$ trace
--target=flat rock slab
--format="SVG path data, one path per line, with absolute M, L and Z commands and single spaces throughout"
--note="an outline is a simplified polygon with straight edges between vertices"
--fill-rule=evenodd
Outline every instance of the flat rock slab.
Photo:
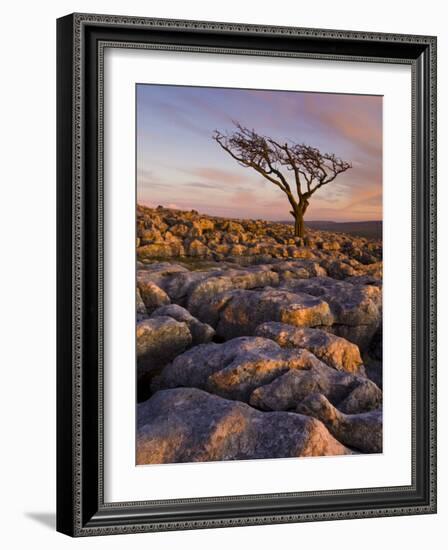
M 137 270 L 137 281 L 151 281 L 161 288 L 162 288 L 162 282 L 175 273 L 188 272 L 188 269 L 181 265 L 176 263 L 162 262 L 153 262 L 148 264 L 144 264 L 138 263 Z
M 177 270 L 164 269 L 160 267 L 155 271 L 146 270 L 137 272 L 139 277 L 145 281 L 150 280 L 161 288 L 169 297 L 172 302 L 185 306 L 195 315 L 194 308 L 202 299 L 206 299 L 216 294 L 227 290 L 255 288 L 279 284 L 279 275 L 271 270 L 266 266 L 253 266 L 243 269 L 237 269 L 224 265 L 218 266 L 205 270 L 189 271 L 185 269 Z M 167 264 L 158 264 L 162 267 Z
M 326 364 L 338 370 L 349 372 L 355 374 L 364 374 L 363 362 L 361 356 L 358 346 L 345 339 L 319 329 L 311 328 L 301 328 L 282 323 L 274 322 L 269 322 L 259 325 L 256 330 L 255 334 L 262 337 L 269 338 L 273 340 L 283 347 L 290 348 L 301 348 L 309 350 Z
M 224 399 L 194 388 L 179 388 L 158 392 L 148 400 L 138 406 L 137 457 L 137 465 L 150 464 L 296 457 L 345 455 L 352 453 L 334 438 L 320 421 L 300 414 L 280 412 L 262 413 L 243 403 Z

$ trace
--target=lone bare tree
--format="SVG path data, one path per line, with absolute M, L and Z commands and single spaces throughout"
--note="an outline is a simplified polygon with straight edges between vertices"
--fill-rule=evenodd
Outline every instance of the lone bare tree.
M 236 129 L 231 133 L 224 133 L 215 129 L 212 137 L 226 152 L 242 166 L 252 168 L 269 181 L 281 189 L 286 196 L 291 206 L 291 214 L 295 221 L 295 227 L 294 234 L 299 237 L 303 237 L 305 233 L 304 218 L 311 197 L 318 189 L 334 180 L 341 173 L 352 167 L 351 163 L 341 160 L 333 154 L 322 153 L 319 149 L 304 144 L 288 143 L 280 143 L 269 137 L 266 137 L 235 122 Z M 296 194 L 293 193 L 289 180 L 288 171 L 293 173 L 293 185 L 295 184 Z

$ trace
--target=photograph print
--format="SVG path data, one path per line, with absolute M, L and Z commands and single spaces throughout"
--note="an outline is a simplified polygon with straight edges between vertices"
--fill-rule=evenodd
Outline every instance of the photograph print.
M 145 84 L 136 84 L 136 465 L 369 454 L 382 452 L 382 102 L 382 96 Z

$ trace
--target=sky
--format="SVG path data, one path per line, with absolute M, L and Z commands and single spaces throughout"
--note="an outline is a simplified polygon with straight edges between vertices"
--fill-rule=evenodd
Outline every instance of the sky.
M 278 140 L 307 144 L 351 162 L 352 168 L 321 188 L 312 196 L 305 220 L 350 221 L 382 220 L 382 97 L 323 93 L 137 84 L 137 199 L 139 203 L 154 207 L 159 205 L 186 210 L 194 209 L 205 214 L 225 217 L 273 220 L 290 220 L 289 205 L 283 192 L 252 169 L 241 166 L 212 139 L 213 130 L 233 131 L 235 120 L 261 134 Z

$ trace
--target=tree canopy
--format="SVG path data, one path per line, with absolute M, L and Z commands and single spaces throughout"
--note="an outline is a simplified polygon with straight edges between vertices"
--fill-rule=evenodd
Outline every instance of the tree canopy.
M 303 217 L 308 206 L 310 197 L 320 188 L 335 180 L 338 175 L 346 171 L 352 167 L 351 163 L 343 160 L 330 153 L 323 153 L 317 148 L 303 143 L 285 142 L 276 141 L 272 138 L 258 134 L 254 129 L 249 129 L 235 121 L 235 130 L 229 133 L 215 130 L 212 137 L 230 156 L 242 166 L 252 168 L 273 184 L 280 188 L 287 198 L 292 208 L 291 213 L 295 220 L 295 234 L 303 237 L 304 229 Z

